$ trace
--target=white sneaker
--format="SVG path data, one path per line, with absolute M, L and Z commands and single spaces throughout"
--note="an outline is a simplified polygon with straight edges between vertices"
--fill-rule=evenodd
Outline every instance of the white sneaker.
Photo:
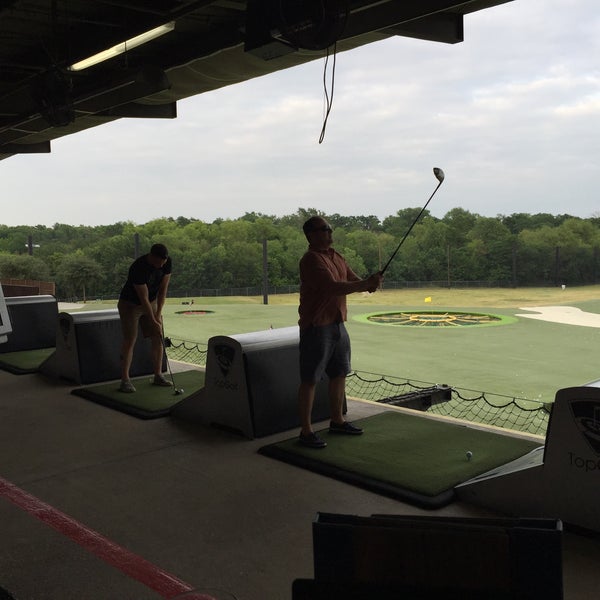
M 136 389 L 130 380 L 122 380 L 119 389 L 120 392 L 128 393 L 132 393 L 136 392 Z

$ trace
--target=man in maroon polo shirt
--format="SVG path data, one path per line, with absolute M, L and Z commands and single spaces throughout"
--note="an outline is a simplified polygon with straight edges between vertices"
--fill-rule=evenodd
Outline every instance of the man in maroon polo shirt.
M 314 215 L 304 223 L 303 230 L 309 243 L 309 248 L 300 261 L 300 295 L 299 316 L 300 338 L 300 370 L 299 405 L 301 429 L 299 440 L 303 445 L 314 448 L 324 448 L 327 443 L 312 430 L 311 417 L 316 385 L 325 373 L 329 377 L 330 432 L 351 435 L 360 435 L 364 431 L 343 418 L 343 407 L 345 395 L 345 380 L 350 371 L 350 342 L 344 323 L 347 318 L 346 295 L 356 292 L 375 292 L 380 286 L 384 276 L 377 272 L 364 280 L 355 274 L 341 255 L 331 247 L 333 242 L 332 229 L 324 218 Z

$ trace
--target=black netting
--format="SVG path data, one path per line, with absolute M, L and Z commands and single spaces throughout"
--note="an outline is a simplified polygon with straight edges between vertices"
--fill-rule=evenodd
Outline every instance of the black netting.
M 491 393 L 452 388 L 451 397 L 448 401 L 433 404 L 426 412 L 462 419 L 473 422 L 541 435 L 545 435 L 549 418 L 551 406 L 545 403 Z M 362 372 L 353 372 L 347 379 L 347 395 L 382 403 L 395 403 L 398 397 L 407 396 L 414 392 L 424 392 L 436 388 L 435 384 L 412 381 L 394 377 Z
M 207 350 L 206 345 L 201 343 L 182 340 L 176 340 L 172 338 L 165 338 L 165 343 L 167 354 L 170 359 L 202 366 L 206 366 L 206 360 Z
M 518 431 L 540 435 L 545 435 L 551 409 L 551 404 L 492 393 L 460 389 L 452 387 L 449 399 L 438 403 L 434 403 L 428 408 L 427 412 Z M 348 396 L 382 403 L 395 404 L 398 398 L 426 392 L 437 388 L 436 384 L 407 380 L 398 377 L 361 372 L 353 372 L 347 379 L 346 388 Z M 206 366 L 207 349 L 206 344 L 196 342 L 166 338 L 167 353 L 170 359 Z

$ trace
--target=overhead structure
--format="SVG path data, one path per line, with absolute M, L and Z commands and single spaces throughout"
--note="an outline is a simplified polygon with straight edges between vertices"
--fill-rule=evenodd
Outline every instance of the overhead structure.
M 176 101 L 318 59 L 335 43 L 337 53 L 397 35 L 445 43 L 463 42 L 463 15 L 511 1 L 497 0 L 213 0 L 0 0 L 0 159 L 19 153 L 50 153 L 52 140 L 121 118 L 176 118 Z

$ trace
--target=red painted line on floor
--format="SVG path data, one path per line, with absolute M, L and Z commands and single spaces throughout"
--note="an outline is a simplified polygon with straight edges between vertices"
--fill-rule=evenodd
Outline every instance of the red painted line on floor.
M 0 495 L 42 522 L 49 526 L 133 579 L 138 581 L 167 599 L 173 599 L 179 595 L 195 591 L 193 587 L 137 555 L 111 541 L 100 534 L 0 477 Z M 203 594 L 195 595 L 185 597 L 200 600 L 215 600 Z

